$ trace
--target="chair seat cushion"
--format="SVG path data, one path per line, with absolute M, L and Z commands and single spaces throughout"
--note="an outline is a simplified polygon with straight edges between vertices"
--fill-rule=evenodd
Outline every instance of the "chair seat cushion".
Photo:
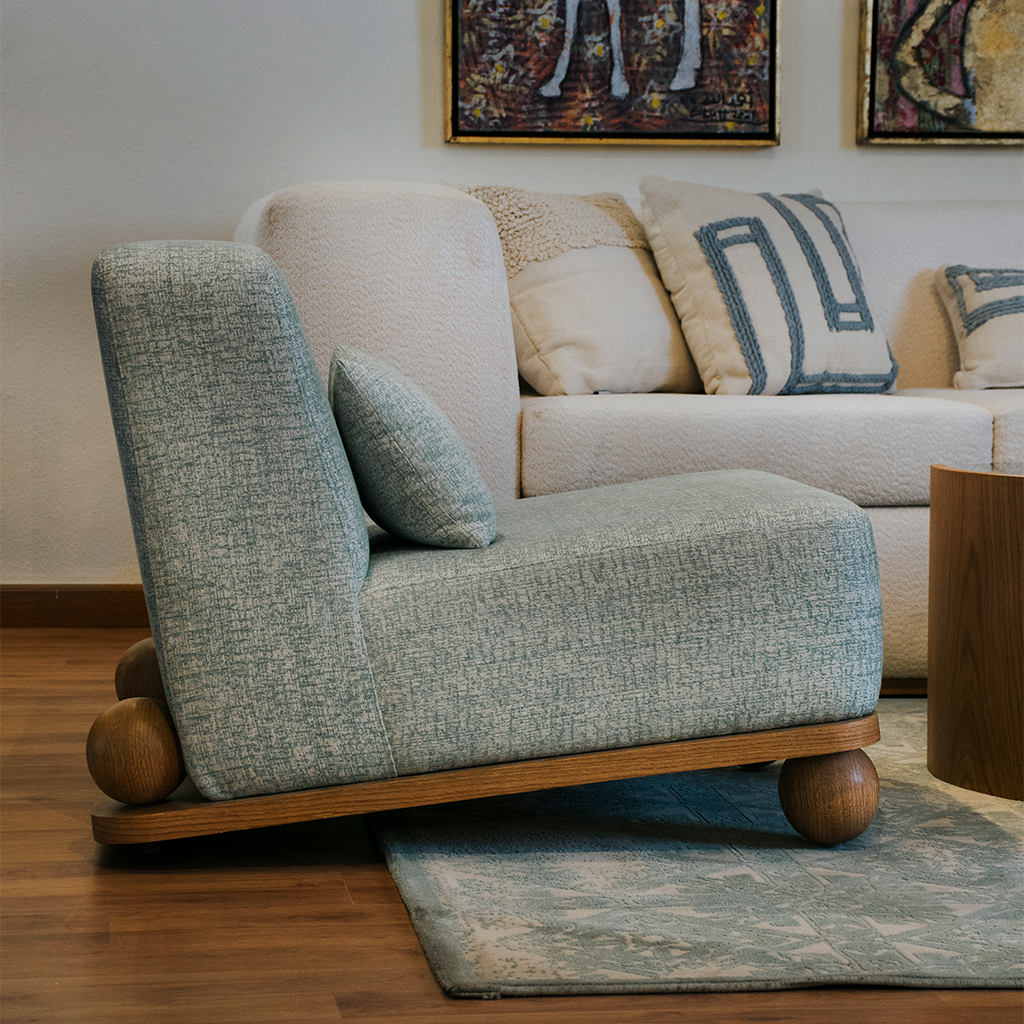
M 522 399 L 522 490 L 528 496 L 671 474 L 723 468 L 757 468 L 837 493 L 863 507 L 928 505 L 930 463 L 989 461 L 992 442 L 992 416 L 979 405 L 885 395 L 738 396 L 649 394 L 645 395 L 570 396 Z
M 875 550 L 869 522 L 864 512 L 842 498 L 765 473 L 724 471 L 678 476 L 498 504 L 498 537 L 488 549 L 430 551 L 384 535 L 371 541 L 371 568 L 361 594 L 360 611 L 385 725 L 400 774 L 854 718 L 873 710 L 881 673 L 881 610 Z

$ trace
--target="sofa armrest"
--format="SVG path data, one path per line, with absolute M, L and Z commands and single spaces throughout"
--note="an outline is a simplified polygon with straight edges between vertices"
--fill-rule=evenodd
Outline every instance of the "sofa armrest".
M 517 488 L 518 379 L 504 263 L 496 227 L 485 204 L 456 189 L 433 184 L 372 182 L 321 182 L 285 188 L 256 202 L 242 217 L 234 239 L 257 246 L 269 253 L 282 268 L 309 336 L 317 364 L 324 380 L 335 345 L 348 345 L 381 358 L 419 384 L 447 414 L 472 453 L 495 499 L 514 498 Z

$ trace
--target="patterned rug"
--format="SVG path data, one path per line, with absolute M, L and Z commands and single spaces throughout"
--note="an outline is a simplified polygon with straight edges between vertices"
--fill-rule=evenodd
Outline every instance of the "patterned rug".
M 934 780 L 925 767 L 926 702 L 921 699 L 881 700 L 882 742 L 869 749 L 883 783 L 879 814 L 868 832 L 833 850 L 814 846 L 792 831 L 779 808 L 776 792 L 778 767 L 761 772 L 724 769 L 592 785 L 383 814 L 374 818 L 377 836 L 438 982 L 450 996 L 480 998 L 523 995 L 753 990 L 853 984 L 919 987 L 1018 987 L 1024 980 L 1024 883 L 1021 803 L 972 793 Z

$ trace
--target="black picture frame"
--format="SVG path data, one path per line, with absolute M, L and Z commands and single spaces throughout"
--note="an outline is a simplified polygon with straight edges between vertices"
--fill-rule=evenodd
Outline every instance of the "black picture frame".
M 446 142 L 461 143 L 746 146 L 776 146 L 780 142 L 778 0 L 633 0 L 622 10 L 619 0 L 531 0 L 530 6 L 510 0 L 446 0 Z
M 921 0 L 912 6 L 902 0 L 861 0 L 860 73 L 857 139 L 859 144 L 1024 145 L 1024 36 L 1004 5 L 982 0 Z

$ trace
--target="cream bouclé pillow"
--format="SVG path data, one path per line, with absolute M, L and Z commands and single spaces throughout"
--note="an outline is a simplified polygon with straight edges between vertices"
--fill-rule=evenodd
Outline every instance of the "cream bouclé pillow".
M 898 369 L 883 331 L 875 322 L 854 255 L 836 207 L 813 193 L 786 195 L 752 194 L 649 176 L 641 182 L 643 221 L 663 280 L 672 297 L 687 342 L 708 393 L 782 395 L 812 393 L 885 392 L 893 390 Z
M 954 375 L 954 387 L 965 390 L 1024 387 L 1024 270 L 975 268 L 962 265 L 946 265 L 936 270 L 935 285 L 949 316 L 960 354 L 960 371 Z
M 507 270 L 514 337 L 520 374 L 541 395 L 584 394 L 602 391 L 629 393 L 657 391 L 698 392 L 704 390 L 680 329 L 671 301 L 660 278 L 642 226 L 621 196 L 609 193 L 585 196 L 549 194 L 501 186 L 466 187 L 465 191 L 487 204 L 497 224 Z

